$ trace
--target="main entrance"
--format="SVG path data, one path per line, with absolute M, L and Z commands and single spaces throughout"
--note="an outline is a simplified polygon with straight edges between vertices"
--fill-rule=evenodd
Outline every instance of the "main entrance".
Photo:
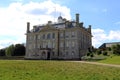
M 50 60 L 50 52 L 48 50 L 47 55 L 47 60 Z

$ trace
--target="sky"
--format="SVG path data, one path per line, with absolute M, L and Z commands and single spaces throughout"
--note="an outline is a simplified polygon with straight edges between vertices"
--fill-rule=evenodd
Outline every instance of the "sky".
M 12 44 L 23 43 L 27 42 L 26 41 L 26 35 L 25 37 L 26 29 L 26 23 L 29 22 L 31 23 L 31 29 L 33 25 L 41 24 L 45 24 L 46 23 L 50 20 L 55 22 L 60 15 L 65 18 L 69 20 L 75 20 L 75 14 L 78 13 L 80 14 L 80 22 L 84 22 L 84 25 L 87 29 L 88 25 L 92 25 L 92 36 L 93 34 L 92 40 L 92 44 L 94 47 L 98 47 L 104 43 L 113 42 L 120 42 L 120 10 L 120 4 L 119 6 L 120 0 L 1 0 L 0 3 L 0 49 L 3 48 L 4 48 Z

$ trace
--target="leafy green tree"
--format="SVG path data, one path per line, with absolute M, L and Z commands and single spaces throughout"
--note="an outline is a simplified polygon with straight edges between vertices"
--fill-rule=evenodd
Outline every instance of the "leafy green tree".
M 1 49 L 0 52 L 0 56 L 5 56 L 5 49 Z
M 6 56 L 12 56 L 14 53 L 14 45 L 10 45 L 7 49 L 6 47 L 5 54 L 6 52 Z
M 16 44 L 15 47 L 13 56 L 24 56 L 25 54 L 25 46 L 22 44 Z
M 114 45 L 112 46 L 113 54 L 120 55 L 120 45 L 118 44 L 116 45 Z

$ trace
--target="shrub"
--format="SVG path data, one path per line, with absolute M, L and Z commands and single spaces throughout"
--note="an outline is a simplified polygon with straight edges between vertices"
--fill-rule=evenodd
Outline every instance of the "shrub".
M 90 56 L 91 53 L 89 52 L 88 51 L 87 56 Z
M 107 56 L 108 54 L 107 50 L 106 52 L 105 50 L 103 53 L 104 56 Z
M 97 54 L 99 55 L 103 53 L 102 52 L 101 50 L 97 50 Z
M 90 53 L 90 57 L 94 57 L 93 52 L 91 55 Z

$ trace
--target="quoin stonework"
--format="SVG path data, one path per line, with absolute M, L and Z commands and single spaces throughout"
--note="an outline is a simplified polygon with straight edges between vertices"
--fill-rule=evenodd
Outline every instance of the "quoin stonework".
M 82 56 L 86 55 L 89 50 L 91 50 L 92 43 L 91 38 L 92 38 L 91 29 L 91 25 L 88 26 L 88 28 L 86 28 L 83 26 L 83 22 L 80 22 L 79 18 L 79 14 L 76 14 L 76 20 L 74 21 L 70 21 L 65 19 L 60 16 L 58 17 L 58 21 L 56 22 L 48 21 L 48 23 L 43 25 L 35 25 L 31 31 L 30 28 L 30 22 L 27 22 L 26 40 L 26 53 L 25 58 L 28 59 L 49 59 L 47 60 L 54 59 L 69 59 L 74 60 L 79 59 L 77 60 L 81 59 Z

